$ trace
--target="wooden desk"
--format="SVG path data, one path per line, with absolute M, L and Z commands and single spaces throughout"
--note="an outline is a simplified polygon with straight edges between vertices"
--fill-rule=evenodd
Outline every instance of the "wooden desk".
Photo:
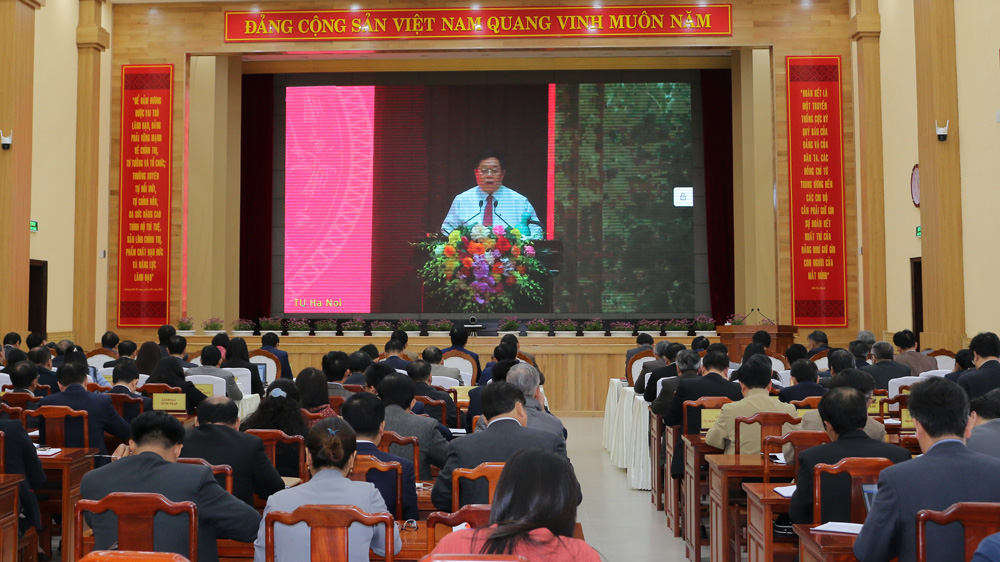
M 728 547 L 727 540 L 732 531 L 729 527 L 729 519 L 728 515 L 731 489 L 739 490 L 743 478 L 763 478 L 764 459 L 761 454 L 745 455 L 724 455 L 710 454 L 705 457 L 709 467 L 710 529 L 711 562 L 732 562 L 732 554 Z M 774 478 L 792 478 L 794 470 L 791 465 L 777 465 L 772 467 L 771 473 Z
M 743 483 L 742 487 L 746 491 L 748 503 L 748 552 L 750 562 L 770 562 L 774 560 L 774 546 L 773 523 L 778 513 L 788 512 L 790 505 L 790 498 L 786 498 L 776 493 L 774 488 L 785 484 Z
M 11 474 L 2 474 L 0 478 L 0 562 L 13 562 L 17 560 L 19 511 L 18 504 L 18 486 L 24 476 Z
M 652 501 L 658 511 L 664 511 L 664 499 L 663 501 L 665 479 L 663 467 L 659 463 L 663 446 L 662 441 L 665 431 L 665 426 L 662 415 L 653 414 L 650 410 L 649 415 L 649 433 L 650 445 L 651 489 Z
M 99 453 L 97 448 L 64 448 L 59 454 L 48 457 L 39 457 L 48 481 L 60 481 L 62 503 L 61 507 L 62 521 L 62 559 L 66 562 L 75 562 L 75 554 L 72 546 L 73 542 L 75 521 L 74 512 L 74 506 L 80 499 L 80 484 L 83 476 L 93 468 L 92 455 Z
M 886 442 L 892 444 L 900 446 L 909 450 L 912 455 L 919 455 L 923 453 L 916 438 L 915 434 L 909 433 L 899 434 L 901 433 L 886 434 Z
M 417 487 L 418 509 L 422 519 L 426 519 L 426 514 L 434 511 L 438 511 L 433 504 L 431 500 L 431 493 L 433 486 L 433 482 L 422 482 L 425 486 L 422 488 Z
M 677 426 L 665 426 L 665 452 L 666 460 L 662 471 L 665 493 L 664 509 L 667 520 L 668 528 L 672 530 L 674 537 L 680 537 L 681 531 L 680 497 L 681 487 L 681 479 L 672 478 L 670 472 L 675 452 L 677 437 L 681 428 Z M 683 455 L 683 450 L 678 453 Z
M 702 468 L 706 455 L 722 451 L 705 443 L 703 435 L 692 434 L 682 436 L 684 450 L 685 468 L 681 494 L 684 499 L 683 532 L 686 558 L 695 562 L 700 562 L 702 541 L 701 533 L 700 512 L 701 482 L 705 480 Z
M 813 525 L 798 525 L 793 526 L 795 534 L 799 537 L 800 562 L 858 562 L 853 553 L 853 545 L 858 535 L 840 533 L 818 532 L 812 531 Z

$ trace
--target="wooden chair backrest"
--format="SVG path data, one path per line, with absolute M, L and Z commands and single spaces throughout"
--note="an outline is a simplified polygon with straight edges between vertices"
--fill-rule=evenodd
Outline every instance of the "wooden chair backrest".
M 460 497 L 460 492 L 459 480 L 464 479 L 475 480 L 481 478 L 486 478 L 488 482 L 488 496 L 491 504 L 496 486 L 505 463 L 488 463 L 482 463 L 473 469 L 457 468 L 452 473 L 452 512 L 459 511 Z
M 331 407 L 335 413 L 339 416 L 341 408 L 346 399 L 347 398 L 343 396 L 333 395 L 329 397 L 329 402 Z
M 300 435 L 289 436 L 280 430 L 268 429 L 247 429 L 246 433 L 261 438 L 264 444 L 265 454 L 276 468 L 276 447 L 278 443 L 292 444 L 298 446 L 298 455 L 299 477 L 303 483 L 309 480 L 309 472 L 306 466 L 305 455 L 305 438 Z
M 8 392 L 5 384 L 4 392 L 6 393 L 2 396 L 2 401 L 13 407 L 25 408 L 27 403 L 36 403 L 40 401 L 42 397 L 32 396 L 31 394 L 20 392 Z
M 516 357 L 517 359 L 528 363 L 537 368 L 536 362 L 532 358 L 520 351 L 518 351 Z
M 785 369 L 790 369 L 790 366 L 786 357 L 782 354 L 774 351 L 766 350 L 765 352 L 768 357 L 779 360 L 783 365 Z
M 863 523 L 866 517 L 867 512 L 863 497 L 862 484 L 873 484 L 877 482 L 880 472 L 885 468 L 894 464 L 887 458 L 870 458 L 850 457 L 844 459 L 833 465 L 821 463 L 814 466 L 814 502 L 813 507 L 814 523 L 819 524 L 821 520 L 821 478 L 823 474 L 832 474 L 848 473 L 851 478 L 851 491 L 850 495 L 851 509 L 851 522 L 858 523 Z
M 434 406 L 439 408 L 440 416 L 440 422 L 442 425 L 446 425 L 446 404 L 444 400 L 435 400 L 426 396 L 416 395 L 415 399 L 426 406 Z
M 303 420 L 308 427 L 310 425 L 310 421 L 317 421 L 324 419 L 324 414 L 320 413 L 313 413 L 304 408 L 300 409 Z
M 88 359 L 92 357 L 99 356 L 107 356 L 113 360 L 119 358 L 119 354 L 117 352 L 113 351 L 103 348 L 96 348 L 86 353 L 85 355 Z
M 452 513 L 448 513 L 437 511 L 428 514 L 426 525 L 427 531 L 427 548 L 428 552 L 432 551 L 437 544 L 436 526 L 445 525 L 449 530 L 463 523 L 467 523 L 473 528 L 480 528 L 488 525 L 491 508 L 490 504 L 469 504 Z
M 268 376 L 268 380 L 277 380 L 282 378 L 282 368 L 280 360 L 273 353 L 260 349 L 256 349 L 249 352 L 250 362 L 254 363 L 253 358 L 259 356 L 265 357 L 273 361 L 275 368 L 275 375 L 273 379 Z M 256 372 L 251 374 L 256 376 Z
M 819 352 L 811 356 L 809 359 L 815 362 L 816 361 L 820 359 L 827 358 L 828 354 L 830 350 L 826 350 Z
M 154 518 L 157 513 L 161 512 L 171 515 L 187 514 L 189 523 L 189 553 L 188 557 L 191 562 L 197 562 L 198 541 L 197 536 L 197 507 L 193 501 L 171 502 L 161 494 L 113 492 L 99 501 L 89 500 L 78 500 L 74 508 L 76 526 L 74 530 L 73 546 L 77 560 L 83 557 L 83 515 L 85 511 L 98 514 L 111 510 L 118 519 L 117 548 L 125 550 L 152 551 L 154 547 Z
M 125 404 L 129 404 L 138 405 L 141 412 L 145 410 L 145 401 L 140 397 L 132 396 L 122 393 L 108 393 L 107 395 L 111 398 L 112 404 L 117 413 L 124 418 L 124 410 Z
M 796 430 L 788 432 L 781 436 L 768 436 L 764 438 L 762 449 L 764 457 L 764 485 L 770 484 L 770 473 L 775 463 L 770 460 L 769 453 L 775 453 L 782 454 L 784 444 L 791 444 L 793 448 L 793 474 L 797 475 L 800 463 L 800 452 L 813 446 L 830 442 L 829 436 L 823 431 Z
M 693 401 L 685 401 L 682 406 L 683 411 L 682 430 L 682 434 L 690 434 L 688 423 L 688 418 L 689 408 L 712 409 L 720 408 L 725 404 L 733 401 L 727 397 L 703 397 Z M 700 426 L 695 433 L 701 433 Z
M 0 415 L 4 415 L 8 419 L 21 421 L 23 426 L 26 422 L 22 416 L 24 408 L 11 406 L 5 403 L 0 402 Z
M 196 458 L 177 458 L 178 463 L 197 465 L 202 465 L 210 468 L 214 476 L 224 476 L 224 486 L 227 492 L 233 494 L 233 470 L 231 466 L 226 464 L 217 465 L 213 465 L 204 459 Z
M 404 445 L 412 445 L 413 449 L 413 459 L 414 467 L 419 467 L 420 454 L 419 445 L 419 439 L 415 436 L 403 437 L 397 433 L 392 431 L 384 431 L 377 449 L 383 452 L 389 452 L 389 447 L 391 444 Z
M 275 523 L 290 525 L 305 522 L 310 528 L 310 553 L 312 559 L 328 562 L 349 562 L 348 539 L 348 528 L 354 521 L 370 527 L 381 523 L 385 525 L 385 562 L 393 562 L 395 528 L 392 515 L 388 513 L 369 514 L 352 505 L 303 505 L 292 512 L 272 511 L 265 516 L 265 562 L 275 562 Z
M 873 396 L 884 397 L 888 397 L 888 390 L 886 389 L 875 389 L 873 392 Z
M 132 551 L 117 550 L 119 551 L 92 551 L 82 558 L 77 562 L 190 562 L 188 558 L 176 553 L 150 552 Z
M 178 387 L 174 387 L 164 383 L 148 383 L 148 382 L 137 389 L 138 391 L 144 395 L 151 397 L 153 394 L 168 393 L 181 393 L 182 389 Z
M 467 353 L 459 350 L 451 350 L 442 354 L 442 360 L 452 357 L 462 358 L 470 363 L 472 372 L 472 380 L 470 384 L 472 386 L 476 385 L 480 374 L 478 362 L 473 357 Z
M 23 425 L 27 426 L 27 417 L 42 417 L 45 421 L 45 427 L 44 436 L 46 445 L 50 447 L 66 448 L 66 432 L 65 425 L 67 417 L 81 418 L 83 426 L 83 448 L 89 448 L 89 415 L 87 411 L 78 411 L 66 406 L 42 406 L 34 410 L 26 410 L 22 412 Z
M 635 363 L 642 362 L 647 358 L 655 358 L 655 353 L 651 350 L 646 350 L 637 353 L 627 362 L 626 369 L 626 378 L 630 387 L 634 386 L 634 382 L 633 368 Z
M 451 397 L 454 403 L 457 404 L 458 402 L 458 393 L 455 387 L 447 388 L 442 386 L 436 385 L 430 385 L 435 389 L 444 392 L 448 393 Z
M 383 462 L 371 455 L 357 455 L 354 466 L 349 478 L 355 481 L 367 481 L 369 471 L 373 470 L 381 472 L 395 472 L 396 488 L 396 497 L 395 508 L 393 512 L 396 520 L 403 520 L 402 493 L 402 464 L 396 461 Z
M 790 403 L 797 408 L 807 408 L 814 409 L 818 408 L 819 403 L 823 396 L 811 396 L 805 398 L 801 400 L 791 401 Z
M 996 503 L 972 502 L 962 502 L 954 504 L 944 511 L 936 511 L 925 509 L 918 512 L 917 517 L 917 562 L 928 562 L 926 553 L 927 537 L 926 523 L 934 523 L 940 525 L 945 525 L 955 522 L 960 522 L 964 530 L 964 557 L 965 561 L 971 561 L 980 542 L 987 536 L 1000 531 L 1000 504 Z
M 89 392 L 105 392 L 112 389 L 111 387 L 103 386 L 98 383 L 94 382 L 86 382 L 86 390 Z
M 0 430 L 0 474 L 6 474 L 5 465 L 5 437 L 4 433 Z
M 879 416 L 884 418 L 893 418 L 900 419 L 902 410 L 908 408 L 908 394 L 900 394 L 891 398 L 881 398 L 879 401 Z M 898 405 L 900 409 L 893 411 L 887 407 L 894 404 Z
M 349 391 L 354 392 L 363 392 L 365 389 L 364 385 L 344 384 L 344 388 Z
M 400 352 L 399 355 L 401 359 L 412 362 L 414 359 L 404 352 Z M 376 362 L 380 362 L 389 357 L 389 353 L 383 352 L 376 358 Z
M 737 417 L 735 421 L 735 454 L 740 454 L 740 438 L 741 426 L 744 424 L 760 424 L 760 446 L 762 451 L 764 439 L 768 436 L 778 436 L 782 435 L 783 429 L 783 425 L 787 423 L 794 425 L 801 423 L 801 418 L 796 417 L 786 413 L 768 412 L 759 412 L 751 416 L 745 417 Z
M 927 354 L 931 357 L 945 356 L 949 357 L 953 359 L 956 357 L 955 353 L 949 350 L 945 349 L 937 349 Z M 940 513 L 938 512 L 931 512 L 934 513 Z M 925 511 L 930 511 L 929 509 Z

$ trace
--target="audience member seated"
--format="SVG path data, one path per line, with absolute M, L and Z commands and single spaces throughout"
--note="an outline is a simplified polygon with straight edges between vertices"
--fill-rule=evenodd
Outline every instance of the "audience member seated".
M 409 362 L 405 370 L 415 385 L 415 396 L 423 396 L 435 400 L 441 400 L 445 402 L 445 417 L 448 427 L 457 427 L 457 408 L 450 394 L 435 388 L 430 384 L 431 372 L 431 365 L 422 359 L 417 361 Z M 442 419 L 440 406 L 424 405 L 425 413 L 433 419 L 438 421 Z
M 378 384 L 377 389 L 379 397 L 385 405 L 385 429 L 396 433 L 404 437 L 415 436 L 419 439 L 420 456 L 419 477 L 423 482 L 432 480 L 430 465 L 443 467 L 447 459 L 448 444 L 445 438 L 437 431 L 438 422 L 431 418 L 413 414 L 411 410 L 415 401 L 415 384 L 408 376 L 396 373 L 385 376 Z M 398 456 L 412 458 L 412 447 L 392 444 L 389 451 Z
M 119 355 L 117 359 L 107 361 L 103 364 L 103 368 L 111 368 L 116 367 L 120 360 L 126 358 L 133 360 L 135 360 L 138 351 L 138 347 L 134 341 L 128 340 L 124 340 L 118 343 L 117 348 Z
M 646 402 L 651 402 L 655 400 L 659 380 L 665 378 L 678 376 L 678 368 L 675 362 L 678 353 L 686 349 L 683 343 L 671 343 L 667 348 L 664 358 L 666 366 L 653 370 L 646 379 L 642 393 Z M 636 389 L 637 394 L 640 391 Z
M 970 426 L 968 397 L 958 385 L 942 377 L 931 377 L 912 386 L 907 405 L 916 425 L 916 437 L 924 455 L 883 470 L 878 480 L 877 494 L 852 550 L 860 562 L 887 562 L 897 557 L 899 562 L 914 562 L 916 558 L 916 514 L 923 509 L 942 511 L 958 502 L 1000 502 L 1000 460 L 968 449 L 963 440 Z M 964 560 L 964 530 L 958 525 L 939 526 L 930 524 L 927 529 L 927 560 L 939 561 Z
M 822 376 L 818 381 L 821 385 L 827 388 L 831 388 L 836 376 L 846 370 L 856 368 L 854 356 L 848 351 L 840 348 L 831 348 L 827 356 L 829 371 L 829 376 L 825 377 Z
M 176 328 L 168 323 L 160 327 L 157 332 L 161 357 L 165 357 L 169 356 L 169 350 L 168 343 L 170 338 L 176 335 Z
M 9 355 L 12 350 L 19 349 L 21 344 L 21 336 L 15 332 L 6 333 L 3 339 L 3 346 L 4 356 L 7 361 L 9 361 Z
M 466 348 L 469 336 L 468 330 L 464 327 L 459 325 L 454 325 L 450 332 L 449 337 L 452 345 L 446 348 L 442 349 L 442 353 L 445 354 L 450 351 L 456 350 L 468 354 L 476 364 L 476 370 L 481 373 L 482 371 L 482 366 L 480 363 L 478 354 Z
M 26 349 L 33 349 L 36 347 L 45 346 L 48 344 L 46 332 L 31 332 L 25 339 Z
M 968 449 L 994 457 L 1000 458 L 1000 389 L 994 389 L 983 395 L 971 400 L 970 404 L 971 412 L 970 416 L 973 426 L 967 440 Z
M 918 376 L 925 371 L 938 370 L 936 359 L 928 355 L 921 353 L 917 350 L 917 342 L 916 335 L 910 330 L 903 330 L 893 334 L 893 342 L 898 349 L 898 352 L 893 360 L 910 368 L 911 376 Z
M 67 363 L 57 371 L 60 392 L 43 398 L 40 402 L 40 406 L 68 406 L 74 410 L 88 412 L 88 421 L 89 447 L 98 449 L 99 456 L 95 458 L 95 465 L 99 466 L 107 463 L 108 452 L 105 444 L 104 433 L 106 432 L 123 441 L 127 441 L 130 437 L 129 424 L 114 410 L 110 397 L 104 394 L 88 392 L 84 386 L 86 382 L 86 370 L 76 363 Z M 82 432 L 69 430 L 73 427 L 83 427 L 75 420 L 67 419 L 66 443 L 67 447 L 83 447 Z M 43 428 L 40 441 L 45 443 L 44 420 L 39 420 Z
M 270 332 L 266 332 L 261 335 L 261 350 L 271 353 L 277 358 L 281 366 L 281 378 L 293 379 L 293 372 L 290 365 L 287 352 L 278 348 L 280 341 L 279 337 L 276 333 Z M 249 361 L 249 355 L 246 360 Z
M 102 349 L 115 353 L 118 353 L 117 346 L 119 345 L 120 339 L 116 333 L 112 331 L 106 331 L 101 338 L 101 343 Z
M 747 345 L 744 350 L 740 366 L 741 367 L 730 374 L 730 381 L 739 383 L 743 368 L 748 362 L 751 357 L 757 356 L 766 357 L 770 363 L 770 357 L 767 356 L 765 347 L 760 343 L 753 342 Z M 772 369 L 770 378 L 780 384 L 780 378 L 777 372 Z
M 806 359 L 810 358 L 808 350 L 803 344 L 794 343 L 785 350 L 785 356 L 788 363 L 790 366 L 800 359 Z
M 50 387 L 49 393 L 54 393 L 58 392 L 58 380 L 56 374 L 52 369 L 53 358 L 48 348 L 41 346 L 30 349 L 27 355 L 28 359 L 36 366 L 38 375 L 38 384 Z
M 187 340 L 183 336 L 175 335 L 168 340 L 167 345 L 169 356 L 177 358 L 184 369 L 190 369 L 196 367 L 197 365 L 186 360 L 187 356 L 186 352 Z
M 405 347 L 404 343 L 398 340 L 392 339 L 385 344 L 384 349 L 386 356 L 381 362 L 385 363 L 397 370 L 401 370 L 405 372 L 407 365 L 411 362 L 399 357 Z
M 458 368 L 450 367 L 445 366 L 443 362 L 443 353 L 438 347 L 430 346 L 423 350 L 421 355 L 422 359 L 431 365 L 431 377 L 448 377 L 455 381 L 454 386 L 460 386 L 464 384 Z
M 758 343 L 762 345 L 766 351 L 771 345 L 772 340 L 770 334 L 765 330 L 757 330 L 752 336 L 752 343 Z
M 501 337 L 500 343 L 513 347 L 517 353 L 524 355 L 533 365 L 537 363 L 533 354 L 530 353 L 521 349 L 518 337 L 512 333 L 508 333 Z M 516 353 L 514 358 L 517 358 Z
M 349 366 L 349 359 L 347 354 L 341 351 L 330 351 L 324 355 L 321 361 L 321 368 L 327 382 L 328 392 L 329 396 L 339 396 L 347 398 L 354 393 L 343 387 L 343 381 L 348 370 Z
M 482 390 L 486 387 L 476 386 L 469 390 L 468 397 L 469 402 L 463 422 L 467 432 L 482 429 L 476 425 L 477 418 L 483 414 L 481 399 Z M 505 381 L 510 368 L 519 363 L 517 359 L 505 359 L 494 364 L 492 368 L 492 378 L 493 382 L 498 382 Z
M 955 364 L 952 372 L 947 374 L 945 377 L 957 383 L 961 376 L 968 372 L 975 371 L 974 354 L 970 349 L 962 349 L 955 353 Z
M 114 492 L 141 493 L 159 493 L 172 502 L 193 501 L 197 507 L 198 560 L 202 562 L 218 562 L 217 539 L 229 539 L 248 543 L 254 539 L 261 517 L 253 508 L 240 501 L 220 486 L 207 466 L 176 463 L 185 435 L 183 425 L 167 412 L 154 411 L 141 414 L 131 423 L 132 435 L 126 455 L 110 464 L 83 475 L 80 491 L 82 499 L 99 500 Z M 165 517 L 161 515 L 154 520 L 154 551 L 172 552 L 188 556 L 188 522 L 186 517 Z M 95 550 L 110 550 L 116 546 L 118 523 L 113 511 L 100 514 L 86 514 L 85 518 L 93 530 Z M 65 540 L 63 548 L 71 548 Z
M 654 414 L 665 415 L 673 399 L 675 391 L 682 380 L 701 377 L 700 370 L 701 357 L 694 350 L 682 350 L 676 354 L 674 364 L 679 372 L 677 376 L 667 378 L 663 383 L 650 408 Z
M 323 419 L 309 431 L 306 442 L 307 463 L 310 467 L 311 477 L 309 481 L 274 494 L 268 499 L 263 516 L 272 511 L 292 512 L 303 505 L 353 505 L 368 513 L 388 512 L 385 502 L 375 486 L 368 482 L 351 481 L 348 477 L 353 467 L 356 455 L 356 436 L 350 425 L 340 418 Z M 300 523 L 293 526 L 274 525 L 275 562 L 299 562 L 309 559 L 311 539 L 308 524 Z M 385 528 L 382 524 L 371 527 L 354 523 L 348 529 L 349 562 L 368 562 L 370 549 L 380 556 L 385 556 Z M 265 520 L 261 520 L 254 547 L 254 561 L 264 561 L 265 541 Z M 403 545 L 397 528 L 394 537 L 394 549 L 397 554 Z
M 385 429 L 385 405 L 374 395 L 367 393 L 357 393 L 345 401 L 341 409 L 341 417 L 354 429 L 357 439 L 357 451 L 359 455 L 370 455 L 382 462 L 399 462 L 402 470 L 402 504 L 404 520 L 417 519 L 419 514 L 415 480 L 415 468 L 411 459 L 380 451 L 378 447 Z M 389 511 L 395 516 L 396 494 L 396 473 L 370 470 L 366 479 L 375 485 L 381 494 Z
M 228 334 L 224 332 L 219 333 L 214 335 L 211 342 L 211 345 L 215 346 L 219 349 L 224 359 L 226 357 L 230 340 Z
M 281 378 L 268 385 L 267 393 L 256 410 L 242 422 L 242 429 L 277 429 L 290 436 L 298 435 L 307 436 L 308 430 L 300 410 L 299 393 L 293 380 Z M 291 444 L 279 443 L 276 448 L 276 467 L 280 475 L 286 477 L 299 477 L 298 447 Z
M 65 354 L 63 365 L 67 364 L 71 362 L 83 367 L 91 377 L 95 383 L 105 387 L 110 387 L 111 385 L 98 371 L 96 368 L 89 365 L 87 360 L 86 353 L 81 346 L 75 346 Z
M 626 366 L 636 354 L 646 351 L 652 350 L 654 341 L 653 337 L 649 334 L 645 333 L 639 333 L 636 339 L 637 347 L 627 350 L 625 360 Z
M 140 373 L 148 375 L 152 373 L 159 361 L 162 357 L 160 353 L 159 347 L 155 342 L 147 341 L 140 346 L 136 356 L 136 363 Z
M 866 330 L 862 330 L 857 333 L 856 339 L 864 343 L 870 351 L 871 346 L 877 341 L 874 333 L 870 331 Z
M 113 386 L 106 392 L 116 394 L 124 394 L 128 396 L 141 399 L 143 403 L 142 409 L 139 405 L 127 403 L 123 405 L 123 418 L 129 423 L 143 411 L 152 411 L 152 398 L 137 393 L 137 387 L 139 379 L 139 372 L 134 360 L 126 357 L 119 361 L 112 372 Z
M 487 482 L 483 479 L 474 481 L 461 479 L 458 490 L 452 490 L 452 472 L 458 468 L 472 469 L 486 462 L 506 462 L 518 451 L 528 448 L 538 448 L 555 453 L 567 460 L 565 441 L 562 437 L 551 433 L 526 427 L 528 418 L 525 406 L 525 397 L 519 389 L 508 382 L 495 382 L 484 389 L 482 395 L 483 408 L 488 424 L 487 430 L 468 435 L 452 442 L 448 450 L 447 461 L 439 474 L 432 490 L 431 499 L 437 509 L 448 511 L 452 510 L 452 494 L 459 493 L 459 506 L 489 503 Z
M 1000 562 L 1000 533 L 995 533 L 984 538 L 977 547 L 971 562 Z
M 37 454 L 36 449 L 25 429 L 18 420 L 0 420 L 0 432 L 4 433 L 5 447 L 4 452 L 5 474 L 22 475 L 25 479 L 18 483 L 19 515 L 19 533 L 22 534 L 32 527 L 41 531 L 42 527 L 38 499 L 33 490 L 40 490 L 46 481 L 45 473 Z
M 374 362 L 370 354 L 363 348 L 349 355 L 348 360 L 348 367 L 344 384 L 361 385 L 366 385 L 366 371 Z M 373 346 L 369 344 L 364 347 Z M 376 347 L 376 358 L 378 356 Z
M 237 380 L 235 374 L 220 367 L 222 363 L 222 354 L 216 346 L 212 345 L 208 345 L 203 347 L 200 355 L 201 365 L 190 369 L 186 372 L 186 376 L 199 375 L 205 375 L 212 376 L 224 379 L 226 383 L 226 395 L 233 400 L 243 400 L 243 394 L 240 388 Z M 250 371 L 251 379 L 258 378 L 258 372 L 256 368 Z
M 800 359 L 791 365 L 791 381 L 792 385 L 781 389 L 779 392 L 779 399 L 783 402 L 789 402 L 801 400 L 813 396 L 821 396 L 826 392 L 826 388 L 818 383 L 818 368 L 813 361 L 806 359 Z
M 708 445 L 724 450 L 725 454 L 735 454 L 736 417 L 748 417 L 760 412 L 773 412 L 786 413 L 796 417 L 796 407 L 772 400 L 769 395 L 772 372 L 770 358 L 765 355 L 753 355 L 740 368 L 740 383 L 743 399 L 738 401 L 723 405 L 718 419 L 706 435 L 705 440 Z M 760 454 L 760 424 L 744 424 L 740 431 L 740 454 Z M 786 423 L 781 433 L 785 433 L 792 428 Z
M 568 435 L 567 431 L 561 421 L 555 416 L 545 410 L 542 402 L 543 398 L 540 383 L 540 372 L 529 363 L 521 362 L 513 365 L 508 371 L 506 381 L 520 390 L 525 398 L 525 406 L 527 417 L 526 427 L 540 430 L 557 435 L 565 439 Z
M 643 363 L 638 376 L 633 376 L 633 388 L 636 393 L 643 393 L 646 387 L 646 381 L 652 371 L 668 366 L 668 362 L 666 358 L 668 350 L 672 344 L 668 341 L 664 340 L 656 343 L 652 350 L 654 354 L 654 359 Z
M 299 392 L 300 402 L 301 407 L 313 414 L 321 414 L 325 418 L 337 416 L 330 404 L 326 377 L 320 370 L 309 367 L 302 370 L 295 379 L 295 385 Z M 307 427 L 311 427 L 321 420 L 307 420 Z
M 481 387 L 490 383 L 493 379 L 493 366 L 498 362 L 506 360 L 517 360 L 517 352 L 516 347 L 503 343 L 495 347 L 492 356 L 493 361 L 486 366 L 481 372 L 476 384 Z
M 697 352 L 705 351 L 710 344 L 710 342 L 707 337 L 703 336 L 696 336 L 692 341 L 691 346 L 691 350 Z
M 872 346 L 871 353 L 874 364 L 862 367 L 862 370 L 872 375 L 877 389 L 882 390 L 887 390 L 889 381 L 896 378 L 911 376 L 909 367 L 895 361 L 892 343 L 879 341 Z
M 31 361 L 25 360 L 8 367 L 6 372 L 9 374 L 13 388 L 7 391 L 8 393 L 27 394 L 31 396 L 35 396 L 34 391 L 38 384 L 38 369 Z M 39 402 L 29 402 L 23 402 L 23 407 L 31 410 L 39 408 Z M 37 423 L 36 418 L 30 418 L 29 423 L 33 422 Z M 21 403 L 16 405 L 21 408 Z M 23 353 L 19 349 L 17 353 Z M 2 401 L 9 403 L 6 399 Z
M 359 347 L 359 351 L 363 352 L 368 355 L 372 362 L 375 362 L 380 354 L 377 347 L 373 344 L 368 343 L 360 348 Z
M 445 535 L 434 549 L 433 554 L 465 554 L 516 555 L 531 560 L 551 562 L 598 562 L 602 560 L 601 555 L 584 541 L 573 538 L 576 522 L 579 486 L 572 465 L 564 458 L 552 452 L 538 449 L 524 449 L 513 454 L 506 463 L 496 488 L 490 515 L 490 527 L 461 530 Z
M 825 431 L 832 441 L 801 451 L 800 466 L 796 480 L 796 487 L 791 499 L 789 514 L 794 523 L 813 524 L 814 468 L 819 463 L 834 464 L 848 457 L 886 458 L 896 464 L 911 459 L 910 451 L 901 447 L 872 439 L 865 434 L 864 429 L 867 422 L 867 397 L 860 391 L 847 387 L 832 388 L 821 400 L 818 409 Z M 823 475 L 821 486 L 821 523 L 829 521 L 851 522 L 850 475 Z
M 186 379 L 184 371 L 178 358 L 168 356 L 160 359 L 145 383 L 155 383 L 166 384 L 172 387 L 180 388 L 186 398 L 186 408 L 188 414 L 194 414 L 197 407 L 207 396 Z
M 827 336 L 825 332 L 816 329 L 807 336 L 807 342 L 809 345 L 808 353 L 810 357 L 822 352 L 830 349 Z
M 973 353 L 973 361 L 977 369 L 967 373 L 960 377 L 958 383 L 966 392 L 970 399 L 983 395 L 996 388 L 1000 388 L 1000 349 L 1000 340 L 994 332 L 979 333 L 971 340 L 969 348 Z
M 854 340 L 848 345 L 848 350 L 855 359 L 855 367 L 859 369 L 869 365 L 867 361 L 870 351 L 870 347 L 865 342 L 858 340 Z
M 284 482 L 266 455 L 262 440 L 256 436 L 240 432 L 239 408 L 232 399 L 220 396 L 208 397 L 199 405 L 196 426 L 186 430 L 180 457 L 203 459 L 213 465 L 228 465 L 232 468 L 233 495 L 251 507 L 254 505 L 254 494 L 264 499 L 285 488 Z
M 53 368 L 58 369 L 63 363 L 65 359 L 66 353 L 73 349 L 75 345 L 71 340 L 64 339 L 60 341 L 55 345 L 56 355 L 53 359 Z
M 230 340 L 226 353 L 225 359 L 221 365 L 222 369 L 231 368 L 243 368 L 249 370 L 251 374 L 251 392 L 263 396 L 264 390 L 264 384 L 258 375 L 259 370 L 257 366 L 249 361 L 249 353 L 245 339 L 240 337 Z M 283 374 L 282 378 L 292 379 L 292 374 L 290 373 L 286 376 Z

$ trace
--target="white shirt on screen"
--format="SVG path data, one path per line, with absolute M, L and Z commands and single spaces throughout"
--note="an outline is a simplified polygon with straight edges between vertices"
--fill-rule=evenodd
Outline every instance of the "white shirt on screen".
M 505 186 L 501 186 L 493 195 L 496 205 L 493 211 L 493 226 L 499 225 L 517 228 L 527 239 L 538 239 L 544 236 L 543 230 L 533 207 L 525 196 Z M 456 196 L 442 226 L 442 231 L 447 234 L 459 227 L 482 224 L 486 212 L 486 200 L 488 196 L 479 186 L 475 186 Z

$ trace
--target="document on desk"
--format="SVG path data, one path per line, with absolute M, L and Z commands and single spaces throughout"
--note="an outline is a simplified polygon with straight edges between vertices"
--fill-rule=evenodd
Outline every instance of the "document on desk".
M 36 444 L 36 452 L 39 457 L 49 457 L 58 455 L 62 450 L 61 448 L 57 448 L 39 447 L 38 448 Z
M 774 488 L 774 491 L 781 496 L 786 498 L 790 498 L 796 490 L 796 485 L 790 485 L 788 486 L 779 486 Z
M 847 522 L 829 522 L 813 528 L 812 531 L 819 531 L 840 533 L 849 534 L 859 534 L 863 526 L 862 524 L 851 523 Z

